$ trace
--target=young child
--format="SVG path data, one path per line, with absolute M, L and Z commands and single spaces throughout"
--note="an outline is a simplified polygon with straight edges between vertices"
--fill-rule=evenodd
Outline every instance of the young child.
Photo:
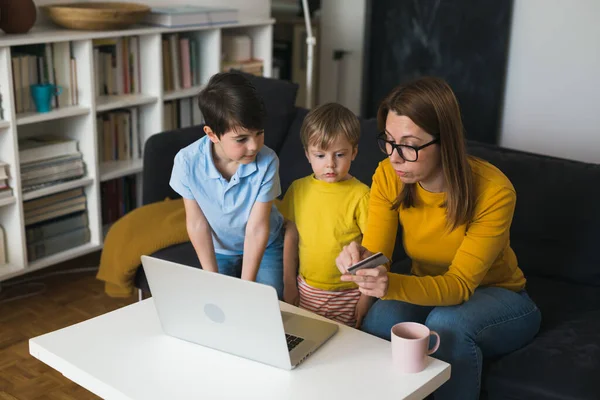
M 335 260 L 344 246 L 354 241 L 361 241 L 367 222 L 369 188 L 348 173 L 352 162 L 357 155 L 360 126 L 358 119 L 351 111 L 339 104 L 330 103 L 315 108 L 306 117 L 301 128 L 301 140 L 314 174 L 297 180 L 292 183 L 279 207 L 284 217 L 295 224 L 299 237 L 298 253 L 299 257 L 299 272 L 288 262 L 284 268 L 284 300 L 329 318 L 353 326 L 359 326 L 371 303 L 371 298 L 361 295 L 354 283 L 342 282 Z M 288 241 L 286 237 L 286 252 L 288 252 Z
M 198 97 L 199 106 L 205 121 L 204 131 L 207 135 L 179 151 L 175 158 L 170 183 L 171 187 L 183 197 L 186 214 L 186 225 L 189 236 L 203 269 L 270 285 L 276 289 L 279 297 L 283 298 L 283 217 L 273 204 L 273 200 L 281 193 L 278 171 L 279 161 L 274 151 L 264 145 L 264 106 L 254 87 L 243 75 L 235 73 L 220 73 L 213 76 Z

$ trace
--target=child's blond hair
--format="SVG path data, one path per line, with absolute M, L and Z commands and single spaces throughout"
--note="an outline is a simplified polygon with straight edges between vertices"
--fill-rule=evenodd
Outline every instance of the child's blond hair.
M 315 108 L 308 113 L 303 122 L 300 133 L 303 146 L 306 150 L 310 146 L 315 146 L 320 149 L 328 149 L 332 143 L 341 136 L 347 139 L 353 147 L 357 147 L 360 136 L 360 123 L 355 114 L 345 107 L 337 103 L 327 103 Z

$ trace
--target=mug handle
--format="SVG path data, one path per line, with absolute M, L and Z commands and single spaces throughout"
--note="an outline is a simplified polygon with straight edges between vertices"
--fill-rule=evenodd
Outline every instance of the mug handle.
M 55 93 L 53 94 L 57 96 L 59 95 L 63 92 L 63 88 L 60 86 L 56 86 L 55 89 Z
M 430 336 L 433 335 L 435 335 L 437 339 L 436 342 L 435 346 L 431 349 L 427 351 L 429 352 L 426 354 L 430 355 L 437 351 L 439 347 L 440 343 L 440 338 L 437 332 L 433 331 L 430 331 Z

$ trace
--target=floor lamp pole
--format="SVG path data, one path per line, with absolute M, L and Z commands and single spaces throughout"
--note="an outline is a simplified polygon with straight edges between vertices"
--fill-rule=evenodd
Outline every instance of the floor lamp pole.
M 307 52 L 306 79 L 306 108 L 311 109 L 313 105 L 312 103 L 313 83 L 313 75 L 314 53 L 314 48 L 316 44 L 316 39 L 313 35 L 309 9 L 307 0 L 302 0 L 302 4 L 306 28 L 307 38 L 306 36 Z

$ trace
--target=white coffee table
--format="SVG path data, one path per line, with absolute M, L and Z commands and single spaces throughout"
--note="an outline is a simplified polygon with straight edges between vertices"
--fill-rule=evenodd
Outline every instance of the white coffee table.
M 262 399 L 386 399 L 423 399 L 450 378 L 450 365 L 430 357 L 427 368 L 419 374 L 403 374 L 395 370 L 391 358 L 390 343 L 341 324 L 339 332 L 293 371 L 286 371 L 207 348 L 168 336 L 163 333 L 151 298 L 66 328 L 30 339 L 30 354 L 57 370 L 69 379 L 105 399 Z M 306 311 L 282 303 L 282 310 L 311 315 Z

